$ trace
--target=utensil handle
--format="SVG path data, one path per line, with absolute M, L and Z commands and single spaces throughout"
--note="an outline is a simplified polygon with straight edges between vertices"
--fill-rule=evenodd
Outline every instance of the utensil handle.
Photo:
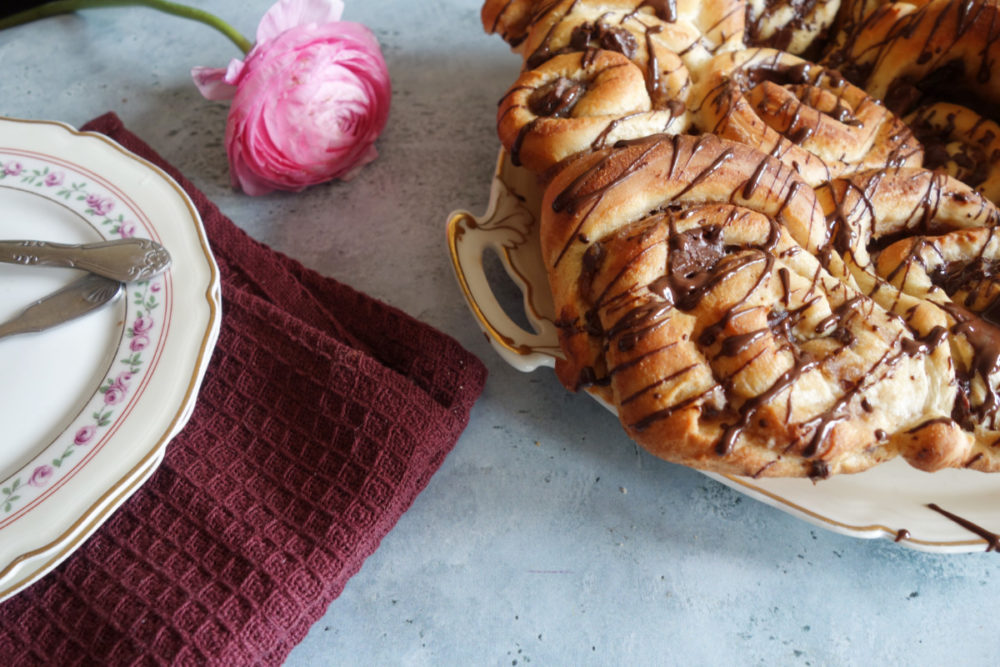
M 123 289 L 123 283 L 93 274 L 88 274 L 67 286 L 31 303 L 17 316 L 0 325 L 0 338 L 17 334 L 38 332 L 77 318 L 94 310 L 115 299 Z
M 80 269 L 113 279 L 126 282 L 147 279 L 165 270 L 171 264 L 170 256 L 163 247 L 148 239 L 131 238 L 76 245 L 32 240 L 16 240 L 0 241 L 0 262 L 12 263 L 31 266 L 48 266 Z
M 28 265 L 57 266 L 61 267 L 70 266 L 59 252 L 60 245 L 39 241 L 19 240 L 15 241 L 0 241 L 0 262 Z

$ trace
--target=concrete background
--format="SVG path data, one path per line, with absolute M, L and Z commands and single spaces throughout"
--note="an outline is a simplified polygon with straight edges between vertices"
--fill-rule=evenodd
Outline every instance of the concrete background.
M 107 9 L 61 17 L 0 33 L 0 115 L 60 120 L 76 126 L 110 109 L 187 175 L 248 233 L 316 269 L 396 306 L 452 335 L 483 359 L 492 373 L 468 429 L 429 486 L 287 661 L 289 665 L 762 664 L 774 665 L 975 664 L 995 660 L 998 639 L 993 625 L 1000 563 L 995 554 L 937 555 L 920 553 L 885 540 L 863 540 L 829 533 L 739 494 L 698 473 L 653 459 L 627 440 L 614 418 L 587 397 L 569 395 L 547 369 L 524 375 L 502 363 L 479 332 L 456 287 L 444 241 L 444 222 L 451 209 L 484 212 L 497 149 L 494 120 L 497 100 L 516 75 L 519 61 L 499 38 L 482 33 L 478 0 L 353 0 L 344 17 L 368 24 L 382 44 L 394 85 L 393 113 L 378 146 L 381 156 L 353 181 L 317 187 L 301 194 L 251 198 L 231 190 L 222 142 L 227 105 L 202 100 L 187 75 L 194 65 L 222 66 L 239 53 L 224 37 L 202 25 L 140 9 Z M 199 5 L 228 20 L 250 38 L 271 0 L 210 0 Z

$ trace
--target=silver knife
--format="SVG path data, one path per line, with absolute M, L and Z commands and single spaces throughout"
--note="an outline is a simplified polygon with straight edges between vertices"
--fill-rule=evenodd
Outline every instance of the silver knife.
M 124 283 L 93 274 L 89 274 L 72 283 L 34 302 L 18 315 L 0 325 L 0 338 L 17 334 L 38 332 L 87 314 L 114 300 L 123 292 Z
M 130 238 L 83 244 L 67 244 L 29 240 L 0 240 L 0 262 L 34 266 L 49 266 L 81 269 L 119 281 L 126 282 L 149 279 L 167 269 L 171 262 L 171 257 L 163 246 L 148 239 Z

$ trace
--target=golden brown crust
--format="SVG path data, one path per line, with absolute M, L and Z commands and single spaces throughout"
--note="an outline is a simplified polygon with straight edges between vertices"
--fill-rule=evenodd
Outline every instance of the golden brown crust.
M 726 53 L 711 60 L 691 96 L 691 106 L 695 124 L 700 130 L 754 146 L 773 155 L 791 167 L 810 185 L 815 186 L 842 174 L 878 167 L 920 166 L 923 151 L 905 124 L 861 89 L 851 84 L 838 73 L 781 51 L 763 48 Z
M 752 47 L 760 46 L 774 48 L 797 55 L 805 54 L 821 47 L 834 23 L 841 5 L 841 0 L 816 0 L 804 3 L 786 0 L 746 0 L 746 45 Z
M 922 105 L 909 115 L 904 120 L 924 146 L 924 168 L 939 170 L 962 181 L 995 203 L 1000 202 L 1000 125 L 968 108 L 948 102 L 936 102 Z
M 569 51 L 593 47 L 618 51 L 631 57 L 630 52 L 637 53 L 637 64 L 646 69 L 646 63 L 664 57 L 665 51 L 681 59 L 686 67 L 697 68 L 717 53 L 741 48 L 745 14 L 743 3 L 737 0 L 723 0 L 707 3 L 696 0 L 681 0 L 645 2 L 641 0 L 561 0 L 548 4 L 532 21 L 521 49 L 525 58 L 526 69 L 531 69 L 553 55 Z M 645 54 L 655 52 L 652 60 Z
M 628 58 L 618 52 L 599 50 L 588 52 L 572 52 L 551 58 L 535 69 L 523 72 L 501 101 L 498 113 L 498 135 L 515 164 L 521 164 L 536 172 L 545 172 L 567 157 L 582 151 L 601 148 L 617 141 L 670 131 L 683 132 L 688 124 L 688 116 L 683 106 L 673 109 L 653 109 L 643 72 Z

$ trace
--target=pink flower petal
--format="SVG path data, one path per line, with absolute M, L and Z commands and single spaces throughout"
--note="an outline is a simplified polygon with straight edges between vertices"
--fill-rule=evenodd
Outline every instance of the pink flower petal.
M 225 82 L 234 86 L 238 86 L 239 79 L 244 70 L 245 65 L 244 60 L 232 59 L 229 64 L 225 74 Z
M 271 7 L 261 20 L 258 26 L 256 37 L 257 44 L 260 45 L 287 30 L 311 23 L 322 24 L 335 22 L 339 20 L 342 14 L 344 6 L 342 0 L 281 0 Z
M 226 82 L 227 69 L 197 66 L 192 68 L 191 73 L 192 78 L 200 93 L 208 100 L 225 100 L 232 99 L 236 92 L 236 86 Z

